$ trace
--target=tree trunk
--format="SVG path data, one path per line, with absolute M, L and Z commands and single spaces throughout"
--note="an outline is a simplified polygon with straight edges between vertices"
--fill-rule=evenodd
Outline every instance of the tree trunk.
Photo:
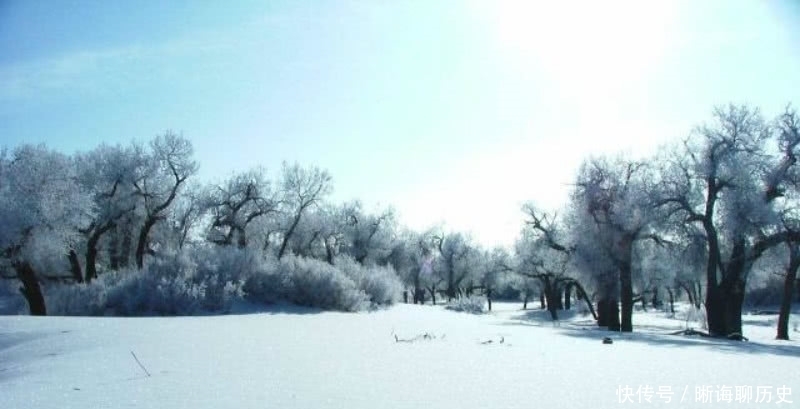
M 608 327 L 609 317 L 608 302 L 605 298 L 601 298 L 597 304 L 597 310 L 598 314 L 597 323 L 599 327 Z
M 334 255 L 333 246 L 327 241 L 329 240 L 325 240 L 326 260 L 328 264 L 333 265 L 334 263 Z
M 654 286 L 652 290 L 653 291 L 652 298 L 652 307 L 655 309 L 659 309 L 662 305 L 662 303 L 659 296 L 659 288 L 658 286 Z
M 96 260 L 98 252 L 96 246 L 91 247 L 87 248 L 86 259 L 86 263 L 85 282 L 90 283 L 93 279 L 97 277 L 96 264 Z
M 488 288 L 487 293 L 488 311 L 491 312 L 492 310 L 492 290 Z
M 580 283 L 576 281 L 571 284 L 576 287 L 576 294 L 578 298 L 584 300 L 590 312 L 595 320 L 598 320 L 598 316 L 589 297 L 585 290 L 580 284 Z
M 744 274 L 749 267 L 746 257 L 746 243 L 744 239 L 740 238 L 735 241 L 731 251 L 730 260 L 727 264 L 724 274 L 719 285 L 716 280 L 708 280 L 708 287 L 706 291 L 706 306 L 709 334 L 716 337 L 729 337 L 738 335 L 741 340 L 742 331 L 741 318 L 745 287 Z
M 33 268 L 28 262 L 23 261 L 14 263 L 14 267 L 22 284 L 20 291 L 28 303 L 30 314 L 36 316 L 46 316 L 46 309 L 45 300 L 35 272 Z
M 685 292 L 687 296 L 687 298 L 690 304 L 696 307 L 697 307 L 697 304 L 694 297 L 693 298 L 693 293 L 690 289 L 689 286 L 684 283 L 681 282 L 679 285 Z
M 621 303 L 622 307 L 621 316 L 621 322 L 618 322 L 619 318 L 617 318 L 617 322 L 621 325 L 619 329 L 623 332 L 632 332 L 633 330 L 632 324 L 633 302 L 632 286 L 630 280 L 623 280 L 621 283 L 621 292 L 622 298 Z M 618 317 L 616 310 L 619 308 L 615 300 L 612 307 L 612 314 L 617 317 Z M 613 320 L 611 324 L 614 324 Z
M 523 310 L 527 310 L 527 306 L 529 299 L 530 294 L 528 293 L 530 292 L 526 291 L 523 294 Z
M 544 280 L 544 289 L 545 297 L 547 305 L 547 309 L 551 316 L 551 319 L 554 321 L 558 320 L 558 316 L 557 312 L 561 305 L 561 293 L 557 287 L 550 282 L 549 278 L 546 277 Z
M 448 302 L 455 298 L 456 292 L 454 281 L 454 272 L 452 268 L 453 267 L 449 268 L 448 269 L 448 276 L 446 292 Z
M 157 222 L 157 218 L 153 217 L 148 217 L 146 220 L 139 233 L 136 250 L 135 256 L 137 267 L 140 271 L 143 267 L 143 260 L 147 244 L 149 234 L 152 228 Z
M 414 275 L 414 285 L 413 298 L 414 304 L 424 304 L 424 295 L 419 278 L 419 274 Z
M 120 262 L 119 255 L 120 251 L 119 240 L 119 230 L 116 226 L 115 228 L 111 229 L 108 244 L 107 251 L 109 255 L 109 268 L 114 271 L 118 270 L 120 266 Z
M 796 262 L 790 264 L 789 268 L 787 268 L 786 275 L 784 282 L 784 289 L 782 297 L 777 329 L 777 335 L 776 339 L 783 340 L 789 340 L 788 327 L 791 310 L 791 306 L 795 284 L 797 277 L 797 271 L 800 266 L 800 258 L 797 258 Z
M 727 337 L 738 336 L 739 339 L 743 334 L 742 329 L 742 311 L 744 302 L 745 290 L 745 284 L 743 280 L 737 279 L 733 279 L 726 287 L 725 324 L 727 331 L 723 334 Z
M 539 296 L 540 300 L 540 307 L 541 309 L 545 309 L 546 307 L 546 302 L 545 298 L 544 291 L 541 291 Z
M 287 231 L 283 238 L 281 246 L 278 255 L 278 259 L 281 259 L 284 255 L 287 248 L 288 243 L 292 236 L 300 221 L 302 214 L 303 208 L 301 208 L 298 213 L 289 229 Z
M 70 249 L 67 256 L 70 264 L 70 271 L 73 277 L 77 283 L 82 283 L 84 279 L 83 278 L 83 272 L 79 261 L 78 256 L 74 249 Z
M 675 314 L 674 303 L 674 294 L 671 288 L 669 287 L 666 288 L 669 296 L 669 299 L 670 311 L 673 316 Z
M 713 336 L 723 336 L 727 334 L 727 330 L 725 324 L 725 299 L 721 289 L 714 282 L 714 285 L 707 288 L 705 304 L 709 334 Z
M 572 286 L 572 284 L 571 283 L 567 283 L 565 286 L 564 293 L 564 309 L 569 310 L 571 309 Z
M 622 239 L 623 256 L 624 258 L 620 264 L 619 273 L 621 305 L 622 307 L 620 329 L 623 332 L 633 332 L 632 322 L 633 306 L 632 268 L 633 248 L 633 238 L 626 237 Z M 616 303 L 613 305 L 616 307 Z
M 612 331 L 619 331 L 621 330 L 619 302 L 615 299 L 609 300 L 607 305 L 608 311 L 608 329 Z
M 113 222 L 109 222 L 104 225 L 95 229 L 87 241 L 86 258 L 85 282 L 90 283 L 92 279 L 97 277 L 96 263 L 98 252 L 97 246 L 101 237 L 115 225 Z
M 133 243 L 132 242 L 132 223 L 129 217 L 122 230 L 123 235 L 122 240 L 121 247 L 119 251 L 119 268 L 127 268 L 130 264 L 130 257 Z

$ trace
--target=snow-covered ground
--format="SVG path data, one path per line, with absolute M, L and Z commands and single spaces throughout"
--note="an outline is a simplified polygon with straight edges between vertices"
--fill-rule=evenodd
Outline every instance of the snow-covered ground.
M 104 318 L 0 316 L 0 408 L 350 408 L 562 408 L 672 407 L 679 408 L 733 407 L 792 407 L 800 404 L 800 343 L 774 341 L 776 316 L 745 316 L 745 334 L 751 342 L 736 342 L 666 334 L 686 327 L 684 318 L 667 318 L 663 312 L 636 313 L 634 334 L 609 333 L 595 328 L 587 318 L 573 315 L 554 326 L 541 311 L 519 311 L 520 304 L 496 303 L 494 313 L 481 316 L 446 311 L 440 307 L 404 305 L 369 313 L 338 313 L 279 306 L 264 312 L 235 315 L 173 318 Z M 752 389 L 750 404 L 736 402 L 737 394 Z M 600 342 L 605 335 L 615 340 L 611 346 Z M 672 392 L 670 402 L 657 392 Z M 700 392 L 709 387 L 709 403 Z M 769 396 L 772 403 L 754 403 Z M 136 363 L 132 351 L 150 375 Z M 795 403 L 775 403 L 782 397 Z M 651 403 L 645 402 L 649 386 Z

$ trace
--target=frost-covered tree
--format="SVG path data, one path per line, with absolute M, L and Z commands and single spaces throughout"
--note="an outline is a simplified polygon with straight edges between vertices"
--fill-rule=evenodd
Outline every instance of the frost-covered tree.
M 92 212 L 87 211 L 91 218 L 87 225 L 77 227 L 85 237 L 85 272 L 83 278 L 87 283 L 97 277 L 97 266 L 101 240 L 110 232 L 118 226 L 128 227 L 135 223 L 134 219 L 141 216 L 136 213 L 138 201 L 134 185 L 144 163 L 143 152 L 140 146 L 134 145 L 128 147 L 103 145 L 93 150 L 75 155 L 79 182 L 85 191 L 91 192 L 93 199 Z M 122 238 L 123 248 L 114 250 L 124 253 L 126 258 L 129 253 L 128 245 L 132 242 L 131 237 Z M 73 261 L 73 270 L 77 279 L 80 275 L 76 257 Z M 132 229 L 126 228 L 119 231 L 132 235 Z
M 765 251 L 791 237 L 791 233 L 781 229 L 778 216 L 783 198 L 796 179 L 799 135 L 781 129 L 766 122 L 758 110 L 745 106 L 732 105 L 715 109 L 712 121 L 699 127 L 672 156 L 663 172 L 658 201 L 669 213 L 674 222 L 695 224 L 703 230 L 707 255 L 705 270 L 706 295 L 705 302 L 709 331 L 713 336 L 726 336 L 741 339 L 742 324 L 741 316 L 747 279 L 753 265 Z
M 286 221 L 282 234 L 282 241 L 278 253 L 278 259 L 283 257 L 293 236 L 305 213 L 321 204 L 326 197 L 332 190 L 332 179 L 328 172 L 315 167 L 305 168 L 297 164 L 290 165 L 284 162 L 282 170 L 281 185 L 283 213 Z
M 582 233 L 584 235 L 583 258 L 590 257 L 586 266 L 597 265 L 610 266 L 599 270 L 601 274 L 607 275 L 612 269 L 617 273 L 621 308 L 620 330 L 626 332 L 633 331 L 632 319 L 634 296 L 633 280 L 636 248 L 642 240 L 659 240 L 653 226 L 659 215 L 649 194 L 652 189 L 649 185 L 653 178 L 653 174 L 644 163 L 621 158 L 606 158 L 600 157 L 590 159 L 582 164 L 572 197 L 575 215 L 583 226 Z M 613 298 L 614 286 L 607 290 L 605 295 Z M 612 283 L 614 279 L 610 278 L 602 281 Z
M 63 260 L 71 243 L 80 239 L 74 226 L 84 224 L 91 215 L 91 198 L 78 182 L 74 163 L 64 155 L 50 150 L 43 146 L 22 145 L 9 154 L 5 150 L 0 155 L 0 271 L 10 267 L 23 286 L 19 289 L 27 302 L 32 315 L 46 315 L 47 310 L 39 281 L 45 277 L 61 275 L 59 271 L 36 272 L 35 266 L 45 256 L 45 252 L 58 254 Z
M 191 142 L 180 135 L 167 131 L 150 142 L 148 151 L 144 157 L 139 176 L 135 178 L 134 183 L 135 192 L 141 202 L 143 221 L 139 229 L 135 254 L 137 268 L 142 269 L 151 231 L 158 222 L 166 220 L 169 208 L 174 202 L 188 178 L 195 174 L 197 165 L 193 158 L 193 148 Z
M 363 264 L 369 262 L 379 263 L 384 260 L 391 250 L 397 226 L 396 216 L 392 209 L 387 209 L 375 214 L 364 211 L 360 202 L 355 202 L 346 216 L 345 232 L 347 244 L 344 250 L 357 261 Z
M 277 211 L 279 202 L 276 194 L 262 169 L 254 169 L 244 172 L 235 174 L 223 183 L 207 187 L 201 202 L 202 208 L 210 218 L 210 227 L 207 237 L 209 241 L 222 245 L 233 245 L 235 240 L 238 247 L 245 248 L 248 242 L 248 227 L 256 220 L 271 214 Z
M 445 293 L 448 299 L 451 300 L 456 297 L 462 284 L 469 280 L 470 276 L 477 273 L 475 259 L 477 255 L 475 246 L 472 242 L 470 237 L 458 232 L 444 234 L 435 234 L 432 238 L 437 252 L 436 261 L 434 268 L 435 275 L 441 278 L 445 288 Z
M 558 319 L 557 311 L 563 308 L 562 293 L 567 298 L 571 297 L 571 289 L 576 288 L 578 297 L 585 300 L 594 317 L 598 318 L 585 290 L 576 276 L 571 270 L 575 269 L 577 247 L 575 237 L 561 223 L 555 214 L 549 214 L 537 208 L 531 203 L 523 205 L 523 210 L 526 214 L 526 221 L 520 237 L 515 244 L 516 264 L 511 269 L 521 276 L 538 281 L 543 303 L 554 321 Z M 523 281 L 523 286 L 529 286 L 529 282 Z

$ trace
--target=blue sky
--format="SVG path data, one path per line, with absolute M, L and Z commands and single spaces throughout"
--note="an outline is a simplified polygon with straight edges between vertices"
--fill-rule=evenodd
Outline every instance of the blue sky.
M 510 244 L 521 227 L 520 203 L 531 200 L 553 208 L 565 203 L 569 183 L 582 158 L 590 154 L 622 151 L 645 156 L 664 142 L 687 135 L 693 125 L 707 118 L 714 103 L 743 102 L 759 105 L 771 116 L 791 101 L 800 105 L 800 5 L 792 1 L 575 1 L 571 2 L 497 1 L 236 1 L 8 1 L 0 2 L 0 145 L 43 142 L 67 152 L 90 149 L 98 144 L 146 140 L 167 129 L 180 131 L 194 142 L 203 180 L 215 180 L 259 164 L 276 174 L 282 159 L 327 168 L 335 178 L 334 200 L 361 199 L 370 207 L 394 205 L 405 224 L 418 229 L 441 222 L 455 229 L 469 230 L 479 242 Z

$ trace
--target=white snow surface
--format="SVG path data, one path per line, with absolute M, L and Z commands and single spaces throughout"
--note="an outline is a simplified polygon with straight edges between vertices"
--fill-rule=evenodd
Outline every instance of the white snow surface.
M 800 342 L 774 340 L 776 316 L 744 316 L 747 343 L 668 334 L 688 326 L 683 318 L 668 318 L 664 312 L 637 313 L 634 317 L 635 333 L 621 334 L 597 329 L 589 318 L 579 315 L 564 318 L 557 327 L 539 310 L 520 311 L 520 304 L 495 303 L 495 312 L 484 315 L 458 313 L 431 306 L 399 305 L 383 310 L 361 313 L 324 312 L 296 307 L 274 307 L 260 312 L 221 316 L 142 318 L 117 318 L 0 316 L 0 408 L 215 408 L 500 408 L 737 407 L 800 407 Z M 718 391 L 720 387 L 751 387 L 754 395 L 749 404 L 699 399 L 695 389 L 706 386 Z M 648 395 L 635 392 L 649 386 L 655 391 L 669 387 L 673 394 L 670 402 L 654 393 L 648 402 L 638 400 Z M 770 387 L 771 403 L 754 403 L 758 386 Z M 793 402 L 777 404 L 777 388 L 785 386 L 792 393 L 784 398 Z M 633 402 L 620 403 L 619 389 L 630 386 Z M 134 353 L 151 376 L 147 376 L 130 352 Z M 615 342 L 609 346 L 600 341 L 607 336 Z

